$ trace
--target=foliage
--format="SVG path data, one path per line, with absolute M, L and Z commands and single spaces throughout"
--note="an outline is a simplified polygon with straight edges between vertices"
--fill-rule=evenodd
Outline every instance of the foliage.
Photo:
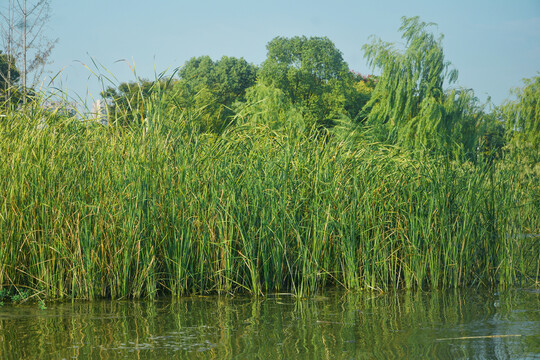
M 8 56 L 14 59 L 20 72 L 20 76 L 22 99 L 23 104 L 27 102 L 27 95 L 32 96 L 35 87 L 42 81 L 41 77 L 54 47 L 58 40 L 48 40 L 44 34 L 43 30 L 50 19 L 50 0 L 26 1 L 28 0 L 9 0 L 6 13 L 1 15 L 4 20 L 2 23 L 2 37 Z
M 46 310 L 47 308 L 47 307 L 44 300 L 40 299 L 39 301 L 38 299 L 38 308 L 41 310 Z
M 457 75 L 444 60 L 441 41 L 427 31 L 429 24 L 405 18 L 401 28 L 407 46 L 403 53 L 378 40 L 364 48 L 371 63 L 383 70 L 379 78 L 364 77 L 349 70 L 335 46 L 326 38 L 277 38 L 268 44 L 268 57 L 257 76 L 257 68 L 242 59 L 224 57 L 216 62 L 207 57 L 191 58 L 179 72 L 179 79 L 140 80 L 104 90 L 102 96 L 108 100 L 112 126 L 105 127 L 50 111 L 38 100 L 30 106 L 8 111 L 0 123 L 0 289 L 23 288 L 52 297 L 152 297 L 161 292 L 173 294 L 291 291 L 298 295 L 311 294 L 326 286 L 341 286 L 348 289 L 443 288 L 484 285 L 505 287 L 513 284 L 538 283 L 540 216 L 538 163 L 526 168 L 504 153 L 519 141 L 537 144 L 537 79 L 519 93 L 518 100 L 488 115 L 470 90 L 442 88 Z M 512 141 L 506 146 L 501 131 L 505 128 Z M 519 241 L 521 234 L 531 234 L 529 241 Z
M 303 36 L 290 38 L 276 37 L 267 44 L 267 58 L 260 69 L 260 81 L 266 85 L 275 87 L 283 91 L 295 107 L 301 111 L 308 127 L 314 124 L 319 127 L 330 127 L 334 125 L 335 118 L 344 113 L 344 105 L 345 101 L 342 90 L 345 86 L 344 82 L 350 81 L 352 76 L 346 63 L 343 59 L 341 53 L 327 37 L 308 37 Z
M 434 24 L 421 22 L 417 16 L 412 18 L 402 18 L 401 33 L 406 43 L 404 52 L 400 52 L 391 44 L 375 38 L 371 44 L 364 45 L 365 55 L 371 65 L 382 70 L 381 75 L 366 109 L 369 113 L 367 123 L 374 128 L 380 139 L 401 145 L 407 148 L 433 150 L 439 149 L 452 150 L 455 145 L 465 149 L 466 154 L 475 150 L 475 116 L 476 100 L 472 92 L 464 90 L 445 92 L 443 87 L 445 82 L 452 83 L 457 79 L 457 71 L 450 69 L 450 63 L 445 61 L 442 45 L 442 36 L 437 38 L 427 30 Z
M 483 106 L 479 105 L 477 100 L 472 90 L 463 89 L 447 91 L 444 96 L 442 106 L 441 123 L 438 128 L 438 133 L 432 136 L 438 139 L 435 151 L 457 159 L 463 158 L 468 160 L 477 161 L 477 153 L 481 129 L 480 125 L 484 120 L 485 115 Z
M 136 82 L 131 82 L 121 83 L 117 89 L 109 87 L 100 95 L 109 102 L 108 111 L 109 115 L 115 125 L 126 125 L 136 123 L 143 123 L 149 114 L 148 101 L 154 93 L 165 91 L 171 87 L 169 82 L 165 81 L 152 81 L 140 79 Z
M 20 71 L 16 68 L 14 59 L 6 54 L 5 54 L 0 51 L 0 108 L 1 108 L 9 104 L 7 103 L 15 104 L 20 103 L 22 95 L 19 88 L 17 86 L 20 79 Z
M 17 84 L 20 78 L 20 73 L 16 66 L 13 58 L 6 54 L 0 51 L 0 89 L 5 92 L 9 86 L 12 86 L 13 84 Z M 8 82 L 8 71 L 12 73 L 10 75 L 11 77 L 11 83 Z
M 500 111 L 495 108 L 491 113 L 483 115 L 479 128 L 478 155 L 490 160 L 499 159 L 503 158 L 503 151 L 507 143 L 505 136 L 505 129 L 504 122 L 501 118 Z
M 199 119 L 202 131 L 211 132 L 222 132 L 232 120 L 234 113 L 232 109 L 233 104 L 244 101 L 246 89 L 255 84 L 257 73 L 257 68 L 242 58 L 224 57 L 217 61 L 213 61 L 208 55 L 190 59 L 179 71 L 180 80 L 175 85 L 175 89 L 178 94 L 175 102 L 182 110 L 191 114 Z
M 353 143 L 300 131 L 273 130 L 264 115 L 251 123 L 249 118 L 216 136 L 191 131 L 192 117 L 168 113 L 169 106 L 153 94 L 147 103 L 156 115 L 150 128 L 135 123 L 130 126 L 85 126 L 84 122 L 45 118 L 48 128 L 36 129 L 42 117 L 25 110 L 11 113 L 0 123 L 0 207 L 0 287 L 26 287 L 46 297 L 110 298 L 156 296 L 159 292 L 174 294 L 292 291 L 298 295 L 311 294 L 326 286 L 341 286 L 348 289 L 441 288 L 488 285 L 500 287 L 538 281 L 538 237 L 516 242 L 516 234 L 539 234 L 538 176 L 520 176 L 520 164 L 507 163 L 503 166 L 454 162 L 434 157 L 420 160 L 396 147 Z M 261 93 L 247 95 L 275 101 L 284 111 L 293 111 L 286 97 L 273 87 L 249 90 Z
M 246 101 L 242 103 L 238 103 L 235 109 L 237 121 L 237 125 L 244 124 L 256 127 L 263 126 L 274 131 L 284 130 L 296 132 L 300 134 L 305 130 L 304 120 L 301 113 L 294 107 L 289 97 L 284 92 L 277 88 L 265 85 L 261 82 L 246 90 Z
M 212 61 L 210 57 L 206 56 L 190 59 L 179 71 L 179 76 L 185 83 L 194 88 L 198 89 L 202 87 L 210 88 L 218 92 L 220 96 L 224 99 L 224 103 L 232 104 L 233 102 L 241 100 L 245 94 L 245 90 L 254 84 L 256 80 L 257 68 L 242 58 L 237 58 L 224 56 L 220 60 Z
M 374 89 L 378 78 L 375 76 L 364 76 L 351 70 L 352 76 L 349 76 L 343 87 L 343 96 L 345 100 L 343 106 L 349 118 L 355 123 L 364 123 L 368 114 L 363 110 L 365 106 L 371 98 Z
M 28 289 L 24 289 L 20 290 L 15 287 L 11 287 L 10 289 L 4 288 L 0 289 L 0 300 L 2 300 L 2 306 L 4 300 L 8 300 L 14 303 L 27 300 L 31 295 L 31 291 Z
M 505 121 L 508 139 L 511 141 L 514 148 L 519 151 L 526 152 L 530 162 L 536 163 L 540 162 L 540 76 L 536 76 L 529 79 L 524 79 L 525 87 L 515 89 L 513 92 L 516 97 L 516 101 L 510 101 L 504 104 L 501 108 L 502 116 Z

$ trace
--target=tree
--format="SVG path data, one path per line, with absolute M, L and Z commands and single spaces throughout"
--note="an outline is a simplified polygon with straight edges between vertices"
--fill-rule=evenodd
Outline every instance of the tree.
M 111 119 L 111 122 L 117 125 L 127 125 L 136 122 L 142 123 L 148 115 L 148 107 L 152 92 L 165 89 L 170 84 L 165 81 L 152 81 L 140 79 L 136 82 L 125 82 L 120 84 L 118 88 L 108 87 L 101 95 L 104 100 L 109 104 L 108 109 L 108 113 Z
M 34 88 L 39 82 L 53 48 L 58 40 L 50 41 L 44 35 L 44 29 L 50 18 L 50 1 L 46 0 L 40 0 L 32 4 L 28 4 L 27 0 L 9 0 L 7 11 L 7 15 L 1 15 L 4 19 L 4 25 L 2 31 L 2 36 L 8 57 L 15 59 L 16 64 L 20 71 L 20 77 L 24 104 L 27 98 L 28 88 Z M 11 84 L 12 80 L 9 73 L 7 82 Z
M 235 108 L 237 117 L 240 123 L 249 124 L 255 127 L 260 126 L 264 126 L 274 131 L 285 130 L 289 136 L 293 133 L 304 133 L 305 127 L 303 116 L 299 113 L 298 109 L 293 106 L 289 97 L 280 89 L 259 82 L 246 90 L 246 102 L 239 103 Z
M 14 59 L 6 54 L 0 50 L 0 88 L 5 90 L 10 84 L 8 81 L 8 73 L 10 73 L 11 81 L 13 83 L 18 83 L 20 76 L 20 71 L 16 68 Z
M 445 98 L 443 87 L 444 82 L 453 83 L 457 78 L 457 71 L 449 68 L 450 63 L 445 61 L 442 45 L 442 36 L 437 38 L 427 29 L 434 24 L 421 22 L 418 17 L 404 18 L 399 30 L 403 33 L 402 38 L 406 41 L 405 50 L 402 52 L 395 48 L 393 44 L 374 38 L 372 42 L 363 46 L 366 58 L 371 66 L 381 69 L 381 74 L 370 101 L 366 106 L 369 110 L 368 123 L 376 129 L 383 139 L 414 148 L 432 148 L 450 140 L 448 130 L 451 125 L 446 122 L 451 119 L 445 116 L 444 106 Z
M 523 79 L 525 87 L 513 89 L 512 92 L 515 96 L 515 100 L 508 100 L 497 109 L 498 116 L 504 124 L 505 130 L 505 138 L 507 145 L 504 150 L 506 154 L 522 165 L 527 165 L 533 168 L 538 166 L 540 162 L 540 76 L 538 75 L 528 79 Z
M 217 61 L 213 61 L 209 56 L 200 56 L 189 60 L 179 71 L 179 80 L 175 87 L 179 94 L 178 103 L 183 110 L 198 118 L 202 131 L 209 132 L 220 132 L 231 122 L 234 114 L 232 108 L 235 102 L 244 102 L 247 89 L 255 84 L 257 76 L 257 68 L 242 58 L 224 57 Z
M 307 123 L 314 123 L 320 126 L 329 127 L 333 125 L 333 120 L 339 112 L 343 111 L 344 98 L 338 89 L 343 86 L 343 81 L 351 78 L 348 66 L 344 60 L 341 53 L 327 37 L 296 37 L 292 38 L 276 37 L 267 44 L 267 58 L 260 69 L 260 80 L 266 85 L 272 86 L 281 90 L 287 95 L 294 105 L 300 108 Z
M 343 105 L 348 117 L 352 120 L 354 124 L 364 123 L 367 115 L 363 109 L 364 107 L 370 99 L 377 82 L 377 77 L 372 75 L 364 76 L 351 70 L 351 75 L 348 80 L 344 83 L 343 92 L 345 100 Z
M 1 51 L 0 52 L 0 105 L 4 105 L 6 102 L 11 101 L 13 102 L 12 96 L 12 87 L 18 83 L 20 76 L 20 72 L 16 67 L 14 63 L 14 59 Z
M 534 162 L 538 162 L 540 158 L 540 75 L 538 75 L 528 79 L 523 79 L 525 86 L 521 88 L 514 89 L 513 92 L 516 97 L 516 101 L 509 101 L 501 106 L 502 117 L 505 121 L 506 127 L 507 137 L 513 145 L 523 151 L 527 152 L 530 156 L 526 155 Z
M 505 139 L 505 127 L 500 114 L 500 110 L 494 109 L 492 112 L 484 116 L 480 125 L 478 149 L 481 156 L 491 162 L 491 161 L 502 158 L 503 150 L 507 143 Z

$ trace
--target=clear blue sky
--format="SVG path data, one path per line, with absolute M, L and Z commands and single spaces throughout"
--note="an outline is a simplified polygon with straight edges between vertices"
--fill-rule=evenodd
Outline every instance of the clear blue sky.
M 276 36 L 328 36 L 341 51 L 350 68 L 364 74 L 374 73 L 366 64 L 361 48 L 373 34 L 386 41 L 401 43 L 399 28 L 402 16 L 420 16 L 423 21 L 438 23 L 438 32 L 446 35 L 443 42 L 446 57 L 459 71 L 458 86 L 472 88 L 483 102 L 489 94 L 495 104 L 499 104 L 509 97 L 509 89 L 523 85 L 521 79 L 535 76 L 540 70 L 540 0 L 492 0 L 414 1 L 392 0 L 363 1 L 341 0 L 328 1 L 312 0 L 307 1 L 283 0 L 266 1 L 244 0 L 215 1 L 207 0 L 51 0 L 52 17 L 47 31 L 50 38 L 60 38 L 52 56 L 52 64 L 48 65 L 49 75 L 55 74 L 62 69 L 61 77 L 62 88 L 84 99 L 87 88 L 96 98 L 99 94 L 100 84 L 80 62 L 93 68 L 91 57 L 103 65 L 120 81 L 130 81 L 136 79 L 126 62 L 115 62 L 124 59 L 135 65 L 138 76 L 153 79 L 155 70 L 159 72 L 180 66 L 193 56 L 209 55 L 216 60 L 223 55 L 241 57 L 255 64 L 262 64 L 266 55 L 266 44 Z M 54 85 L 61 86 L 58 79 Z

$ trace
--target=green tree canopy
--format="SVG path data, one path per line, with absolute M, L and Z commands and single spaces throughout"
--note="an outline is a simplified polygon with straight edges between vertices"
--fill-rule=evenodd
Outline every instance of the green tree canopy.
M 342 88 L 344 99 L 344 107 L 349 118 L 355 123 L 361 123 L 365 122 L 367 114 L 363 109 L 364 107 L 370 99 L 378 79 L 377 77 L 372 75 L 364 76 L 351 70 L 351 74 Z
M 0 105 L 5 103 L 9 97 L 12 102 L 16 102 L 13 98 L 19 98 L 20 96 L 19 92 L 12 87 L 19 83 L 20 77 L 20 71 L 16 68 L 14 59 L 9 57 L 8 55 L 0 51 Z
M 20 76 L 20 71 L 16 68 L 14 59 L 10 59 L 8 55 L 4 53 L 0 50 L 0 88 L 4 90 L 7 86 L 8 80 L 8 72 L 10 71 L 11 80 L 11 84 L 15 84 L 19 82 Z
M 305 132 L 303 116 L 299 112 L 292 104 L 289 97 L 284 94 L 282 90 L 259 82 L 255 85 L 249 88 L 246 93 L 246 102 L 238 103 L 235 108 L 236 112 L 236 116 L 241 124 L 249 124 L 252 126 L 264 126 L 274 131 L 285 130 L 290 134 L 294 132 L 298 134 Z
M 157 91 L 158 89 L 162 91 L 169 87 L 169 82 L 163 81 L 152 81 L 140 79 L 136 82 L 125 82 L 120 84 L 118 88 L 108 87 L 101 95 L 104 99 L 108 99 L 112 105 L 109 108 L 109 114 L 112 122 L 118 125 L 126 125 L 135 122 L 142 122 L 148 115 L 148 107 L 150 98 L 152 93 Z
M 403 17 L 400 29 L 405 43 L 405 51 L 400 51 L 392 44 L 376 39 L 363 47 L 368 62 L 375 68 L 379 68 L 382 72 L 371 98 L 367 106 L 369 110 L 368 123 L 379 130 L 384 139 L 409 147 L 433 149 L 441 146 L 448 147 L 453 140 L 450 136 L 457 135 L 454 131 L 458 122 L 465 119 L 472 122 L 471 117 L 461 115 L 473 108 L 467 101 L 476 101 L 475 97 L 464 90 L 445 94 L 443 87 L 445 83 L 451 84 L 457 80 L 457 71 L 450 68 L 450 63 L 445 61 L 442 43 L 443 35 L 437 37 L 428 30 L 433 24 L 420 21 L 418 17 L 408 18 Z M 459 127 L 470 129 L 470 124 L 464 125 Z
M 176 85 L 179 94 L 178 103 L 182 108 L 198 117 L 202 126 L 203 131 L 219 132 L 230 123 L 233 115 L 232 106 L 236 101 L 244 101 L 246 89 L 254 85 L 257 77 L 257 67 L 249 63 L 242 58 L 224 57 L 217 61 L 213 61 L 208 55 L 190 59 L 179 71 L 179 81 Z
M 540 76 L 535 76 L 529 79 L 524 79 L 525 87 L 513 90 L 516 97 L 516 101 L 510 101 L 502 106 L 503 116 L 506 122 L 508 135 L 515 142 L 521 142 L 523 146 L 531 148 L 536 155 L 537 160 L 540 153 Z
M 327 37 L 312 37 L 298 36 L 293 38 L 277 37 L 267 44 L 267 58 L 260 69 L 260 80 L 265 84 L 279 89 L 287 95 L 294 105 L 300 108 L 308 124 L 313 123 L 327 127 L 332 125 L 333 120 L 339 112 L 343 112 L 343 105 L 345 101 L 343 94 L 343 82 L 351 79 L 352 75 L 349 71 L 347 63 L 343 59 L 342 54 Z

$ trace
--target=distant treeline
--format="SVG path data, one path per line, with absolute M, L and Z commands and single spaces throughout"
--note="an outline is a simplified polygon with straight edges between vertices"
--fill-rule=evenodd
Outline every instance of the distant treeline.
M 530 163 L 538 162 L 540 130 L 538 107 L 540 99 L 540 75 L 526 80 L 524 88 L 512 90 L 517 98 L 498 107 L 479 103 L 472 90 L 453 87 L 459 73 L 443 56 L 442 38 L 430 33 L 430 26 L 416 18 L 404 18 L 400 30 L 405 43 L 403 49 L 377 39 L 363 46 L 367 61 L 381 76 L 364 76 L 351 70 L 334 44 L 327 37 L 277 37 L 267 44 L 267 59 L 258 67 L 241 58 L 225 57 L 215 61 L 207 56 L 195 57 L 178 69 L 177 76 L 151 81 L 142 79 L 106 89 L 101 95 L 108 100 L 111 123 L 118 125 L 126 125 L 152 117 L 152 99 L 159 97 L 160 106 L 165 105 L 168 113 L 187 114 L 197 119 L 199 132 L 221 134 L 227 127 L 248 122 L 264 123 L 274 128 L 294 126 L 309 132 L 315 129 L 324 133 L 361 132 L 371 140 L 427 153 L 444 153 L 453 158 L 464 158 L 475 161 L 480 157 L 494 154 L 500 157 L 504 148 L 519 148 L 521 155 Z

